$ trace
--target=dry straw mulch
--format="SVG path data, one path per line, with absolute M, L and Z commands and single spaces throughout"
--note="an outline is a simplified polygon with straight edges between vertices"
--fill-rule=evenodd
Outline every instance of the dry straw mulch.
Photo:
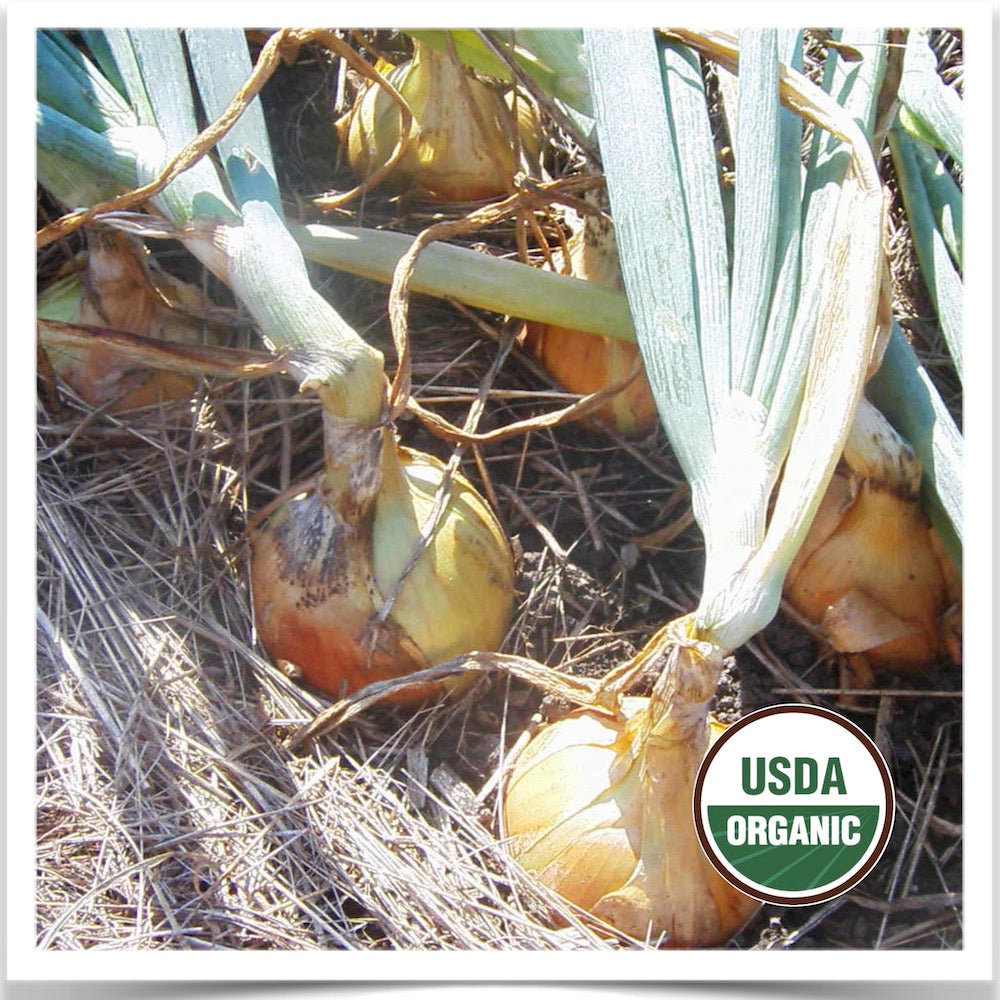
M 239 533 L 255 441 L 282 408 L 280 401 L 253 402 L 238 388 L 165 413 L 145 443 L 95 454 L 55 448 L 39 465 L 39 665 L 38 934 L 41 947 L 409 948 L 538 947 L 601 942 L 578 926 L 571 934 L 546 929 L 556 904 L 509 864 L 482 822 L 484 807 L 446 761 L 430 762 L 424 748 L 444 722 L 434 711 L 352 728 L 299 757 L 283 749 L 282 738 L 317 712 L 322 703 L 281 675 L 253 649 Z M 458 726 L 470 712 L 476 694 L 444 711 Z M 246 415 L 242 425 L 216 416 L 240 410 Z M 294 416 L 280 427 L 284 434 L 307 421 Z

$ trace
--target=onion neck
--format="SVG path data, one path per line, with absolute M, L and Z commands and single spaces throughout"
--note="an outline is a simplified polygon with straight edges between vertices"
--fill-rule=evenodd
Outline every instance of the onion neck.
M 681 743 L 699 742 L 703 754 L 707 737 L 707 724 L 710 702 L 715 694 L 721 674 L 724 654 L 723 647 L 705 638 L 696 627 L 693 615 L 689 615 L 675 621 L 655 637 L 662 645 L 660 653 L 665 661 L 652 690 L 644 726 L 649 738 L 659 743 L 663 741 Z
M 386 453 L 394 453 L 391 429 L 382 425 L 357 422 L 340 416 L 324 405 L 323 413 L 324 457 L 324 470 L 321 477 L 322 488 L 329 502 L 345 522 L 355 524 L 372 516 L 376 502 L 383 487 L 383 458 Z M 324 398 L 327 387 L 322 385 L 319 397 Z

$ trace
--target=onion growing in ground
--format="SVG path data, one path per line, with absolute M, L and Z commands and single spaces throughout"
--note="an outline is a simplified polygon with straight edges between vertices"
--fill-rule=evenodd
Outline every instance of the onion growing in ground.
M 662 671 L 650 697 L 622 697 L 612 709 L 583 708 L 540 729 L 510 763 L 502 798 L 501 833 L 512 856 L 549 888 L 627 935 L 673 947 L 712 947 L 728 941 L 761 905 L 734 888 L 716 872 L 700 846 L 692 816 L 693 785 L 705 753 L 724 727 L 709 720 L 708 709 L 721 670 L 722 654 L 716 645 L 692 640 L 683 621 L 663 630 L 640 656 L 660 660 Z
M 212 305 L 200 289 L 155 268 L 123 234 L 106 234 L 92 240 L 91 248 L 38 296 L 38 318 L 113 329 L 183 344 L 203 344 L 211 328 L 202 318 Z M 190 397 L 196 385 L 196 378 L 176 371 L 154 371 L 143 365 L 130 363 L 121 352 L 98 345 L 46 349 L 56 374 L 85 401 L 95 407 L 110 404 L 111 412 L 121 412 L 165 401 Z
M 541 735 L 514 761 L 502 818 L 511 851 L 542 880 L 629 936 L 679 947 L 718 946 L 738 930 L 758 905 L 719 876 L 701 852 L 692 814 L 692 785 L 709 744 L 708 708 L 725 654 L 743 644 L 775 616 L 786 574 L 809 527 L 845 443 L 874 346 L 883 271 L 884 197 L 869 142 L 853 116 L 790 67 L 801 40 L 793 33 L 750 31 L 740 34 L 672 32 L 739 77 L 734 206 L 730 228 L 719 186 L 712 124 L 699 56 L 682 45 L 663 45 L 652 33 L 584 30 L 605 177 L 621 249 L 622 272 L 653 394 L 668 437 L 691 487 L 693 513 L 705 538 L 705 567 L 699 604 L 692 614 L 666 627 L 606 685 L 609 726 L 597 717 Z M 782 98 L 810 111 L 816 145 L 826 144 L 828 127 L 841 144 L 835 164 L 820 155 L 801 168 L 802 122 L 782 111 Z M 657 676 L 649 701 L 629 719 L 620 695 L 638 667 Z M 858 90 L 872 108 L 879 88 L 867 79 Z
M 960 662 L 960 622 L 961 580 L 920 505 L 921 467 L 910 448 L 875 407 L 862 398 L 844 452 L 844 460 L 830 484 L 808 534 L 786 577 L 785 595 L 794 608 L 816 625 L 835 650 L 848 655 L 853 676 L 848 686 L 863 686 L 871 681 L 870 667 L 921 671 L 943 657 Z
M 294 330 L 298 339 L 288 355 L 288 368 L 304 390 L 316 390 L 323 407 L 325 464 L 318 477 L 291 490 L 253 518 L 249 528 L 252 597 L 259 639 L 273 658 L 291 664 L 304 680 L 337 698 L 373 681 L 399 676 L 463 653 L 495 648 L 502 640 L 513 610 L 514 574 L 511 546 L 488 506 L 468 482 L 452 471 L 447 483 L 443 466 L 430 456 L 399 447 L 388 417 L 388 388 L 382 353 L 364 341 L 311 285 L 300 250 L 270 204 L 247 201 L 240 227 L 214 227 L 210 240 L 236 294 L 248 307 L 267 341 L 274 344 Z M 437 684 L 410 692 L 399 700 L 412 701 L 442 690 Z M 280 301 L 263 293 L 275 286 L 284 291 Z
M 437 495 L 445 480 L 445 466 L 431 456 L 399 446 L 391 430 L 347 421 L 325 413 L 326 467 L 310 482 L 299 485 L 258 513 L 250 524 L 252 594 L 256 625 L 261 642 L 275 659 L 291 664 L 306 682 L 338 698 L 369 683 L 410 673 L 469 651 L 497 648 L 503 639 L 513 608 L 514 579 L 511 549 L 501 527 L 483 499 L 463 477 L 453 472 L 446 503 L 432 528 Z M 442 691 L 441 683 L 410 688 L 396 700 L 411 702 Z
M 517 140 L 538 154 L 538 125 L 525 101 L 520 99 L 516 118 L 501 93 L 464 68 L 450 52 L 439 51 L 414 39 L 413 57 L 397 67 L 379 63 L 386 79 L 406 102 L 412 114 L 408 144 L 383 184 L 391 190 L 412 190 L 423 196 L 450 202 L 474 201 L 505 195 L 513 190 L 513 177 L 518 168 Z M 359 93 L 352 108 L 334 125 L 353 171 L 365 180 L 389 161 L 401 137 L 403 120 L 399 105 L 385 88 L 372 82 Z
M 636 343 L 548 324 L 529 323 L 525 325 L 524 342 L 527 349 L 537 357 L 555 381 L 571 392 L 589 394 L 625 379 L 642 358 Z M 623 288 L 614 233 L 610 218 L 606 214 L 586 215 L 578 222 L 567 243 L 569 271 L 574 277 L 619 290 Z M 588 418 L 627 435 L 644 435 L 658 426 L 660 419 L 643 369 L 624 389 Z M 589 191 L 583 196 L 603 212 L 607 211 L 607 196 L 602 192 Z

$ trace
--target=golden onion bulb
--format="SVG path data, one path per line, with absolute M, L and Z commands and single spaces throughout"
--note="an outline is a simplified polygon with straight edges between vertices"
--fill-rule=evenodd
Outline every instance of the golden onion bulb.
M 554 381 L 567 390 L 581 395 L 597 392 L 627 377 L 640 357 L 637 345 L 601 335 L 585 333 L 558 326 L 528 323 L 525 330 L 525 345 L 541 363 Z M 658 424 L 658 414 L 644 372 L 640 373 L 620 392 L 587 416 L 587 420 L 612 428 L 627 436 L 640 436 L 650 433 Z
M 954 655 L 954 646 L 946 632 L 946 613 L 957 599 L 958 578 L 915 497 L 869 478 L 860 478 L 842 469 L 834 475 L 809 532 L 786 577 L 785 594 L 792 606 L 819 627 L 835 650 L 848 654 L 861 654 L 871 666 L 907 670 L 925 668 L 942 654 Z
M 204 344 L 208 324 L 198 317 L 210 308 L 210 302 L 200 289 L 161 272 L 155 272 L 155 287 L 147 264 L 123 234 L 107 234 L 82 257 L 75 270 L 59 278 L 38 297 L 38 318 L 107 328 L 183 344 Z M 191 376 L 168 370 L 153 371 L 139 364 L 130 364 L 121 352 L 96 344 L 92 346 L 49 348 L 48 353 L 54 372 L 85 401 L 95 407 L 110 404 L 110 411 L 118 413 L 168 400 L 187 398 L 192 394 L 198 381 Z
M 392 190 L 414 189 L 424 196 L 450 202 L 472 201 L 506 195 L 513 190 L 513 178 L 518 166 L 515 150 L 515 119 L 501 95 L 459 64 L 451 55 L 415 41 L 413 58 L 383 74 L 405 100 L 412 113 L 411 142 L 384 182 Z M 399 106 L 383 87 L 373 82 L 360 92 L 352 108 L 336 124 L 336 131 L 347 152 L 349 165 L 361 178 L 367 178 L 388 162 L 401 135 L 402 118 Z M 529 149 L 537 147 L 537 135 L 525 130 L 523 144 Z M 530 128 L 530 119 L 519 113 L 520 128 Z
M 513 609 L 514 571 L 510 546 L 494 515 L 469 482 L 454 473 L 449 500 L 427 546 L 410 566 L 443 478 L 444 466 L 433 457 L 398 446 L 390 430 L 346 423 L 327 416 L 327 467 L 313 481 L 278 498 L 253 518 L 249 527 L 253 608 L 260 641 L 273 658 L 291 664 L 306 682 L 338 698 L 374 681 L 401 676 L 473 650 L 495 649 L 503 639 Z M 411 688 L 394 698 L 397 702 L 418 700 L 443 689 L 436 684 Z M 388 600 L 388 614 L 378 617 Z
M 622 698 L 617 714 L 585 707 L 541 728 L 510 763 L 503 788 L 501 831 L 511 855 L 541 882 L 571 902 L 635 939 L 663 940 L 664 946 L 678 948 L 719 946 L 737 932 L 761 904 L 735 889 L 714 869 L 701 848 L 692 816 L 693 787 L 704 754 L 725 727 L 710 721 L 704 708 L 714 688 L 702 690 L 695 703 L 665 711 L 656 698 Z
M 587 333 L 549 324 L 529 323 L 525 325 L 524 346 L 537 358 L 556 382 L 571 392 L 585 394 L 596 392 L 627 377 L 641 357 L 637 344 L 601 335 Z M 608 219 L 602 216 L 588 216 L 567 242 L 569 270 L 574 277 L 621 290 L 623 286 L 613 229 Z M 625 388 L 587 418 L 629 436 L 642 436 L 658 426 L 659 417 L 645 373 L 643 369 Z M 585 196 L 594 204 L 606 207 L 606 198 L 589 191 Z

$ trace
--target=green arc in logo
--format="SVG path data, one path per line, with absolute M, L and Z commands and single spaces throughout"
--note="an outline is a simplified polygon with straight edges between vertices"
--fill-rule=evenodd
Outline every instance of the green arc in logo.
M 717 850 L 742 878 L 778 892 L 798 892 L 821 889 L 840 880 L 864 858 L 877 834 L 881 809 L 874 805 L 844 806 L 787 806 L 707 806 L 708 822 Z

